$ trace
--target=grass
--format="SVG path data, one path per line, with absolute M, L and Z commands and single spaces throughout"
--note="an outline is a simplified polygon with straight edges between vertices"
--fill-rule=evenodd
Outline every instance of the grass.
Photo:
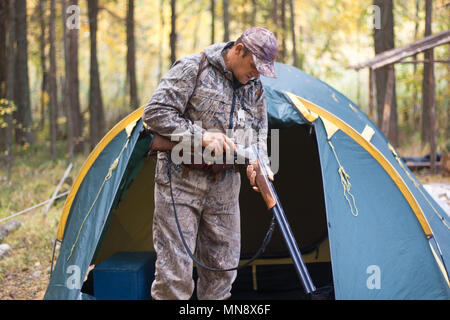
M 19 229 L 7 236 L 2 242 L 10 245 L 12 249 L 8 255 L 0 260 L 0 299 L 41 299 L 45 290 L 49 279 L 51 257 L 57 228 L 65 197 L 63 197 L 55 201 L 48 213 L 44 213 L 45 205 L 11 219 L 20 221 L 22 225 Z M 68 160 L 64 157 L 65 149 L 64 144 L 58 144 L 57 151 L 58 156 L 52 160 L 49 155 L 49 149 L 41 145 L 36 145 L 25 150 L 22 148 L 14 150 L 14 163 L 9 173 L 9 180 L 8 173 L 4 167 L 0 168 L 0 219 L 47 200 L 52 196 L 68 165 Z M 80 155 L 75 157 L 69 181 L 73 180 L 81 167 L 86 155 Z M 66 182 L 61 188 L 59 193 L 69 190 L 70 186 Z

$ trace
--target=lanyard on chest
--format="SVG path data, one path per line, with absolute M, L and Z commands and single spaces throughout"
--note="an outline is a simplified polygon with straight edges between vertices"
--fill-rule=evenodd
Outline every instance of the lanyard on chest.
M 238 92 L 237 94 L 238 89 L 243 85 L 236 80 L 234 80 L 232 85 L 233 93 L 231 109 L 229 119 L 229 129 L 231 129 L 232 130 L 234 125 L 233 120 L 234 111 L 236 106 L 236 101 L 238 97 Z M 242 101 L 241 104 L 242 106 Z

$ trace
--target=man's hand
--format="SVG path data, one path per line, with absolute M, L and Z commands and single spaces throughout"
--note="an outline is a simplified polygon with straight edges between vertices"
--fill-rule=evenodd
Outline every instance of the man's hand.
M 215 132 L 205 131 L 202 136 L 202 146 L 209 149 L 211 152 L 211 154 L 220 154 L 226 152 L 226 154 L 234 154 L 237 150 L 233 140 L 228 137 L 224 134 L 219 132 Z
M 247 176 L 249 179 L 250 183 L 255 191 L 258 192 L 260 192 L 258 187 L 256 185 L 256 177 L 257 173 L 254 169 L 254 165 L 255 167 L 256 163 L 254 163 L 247 166 Z M 274 180 L 274 175 L 269 166 L 266 165 L 265 167 L 269 178 L 273 183 Z

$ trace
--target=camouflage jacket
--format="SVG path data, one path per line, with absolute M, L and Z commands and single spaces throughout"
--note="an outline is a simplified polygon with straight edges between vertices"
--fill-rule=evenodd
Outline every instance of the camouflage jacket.
M 230 128 L 235 133 L 245 131 L 235 129 L 253 129 L 250 140 L 246 135 L 246 141 L 235 136 L 236 141 L 246 145 L 257 143 L 259 151 L 264 160 L 268 165 L 267 148 L 267 135 L 268 129 L 265 91 L 259 78 L 249 80 L 245 86 L 234 80 L 232 72 L 227 70 L 225 64 L 222 53 L 233 45 L 233 42 L 214 44 L 204 49 L 207 61 L 205 67 L 199 72 L 202 53 L 192 54 L 178 60 L 161 80 L 159 85 L 144 109 L 143 120 L 150 130 L 170 139 L 177 140 L 188 134 L 202 133 L 206 130 L 216 129 L 230 136 Z

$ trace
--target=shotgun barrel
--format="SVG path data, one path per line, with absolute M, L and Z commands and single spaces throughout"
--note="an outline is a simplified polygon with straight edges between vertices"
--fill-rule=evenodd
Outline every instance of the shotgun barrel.
M 249 159 L 254 167 L 257 174 L 256 177 L 256 183 L 264 199 L 269 210 L 271 210 L 277 221 L 289 251 L 295 267 L 304 289 L 307 294 L 313 293 L 316 289 L 306 266 L 303 260 L 295 238 L 288 222 L 285 214 L 274 188 L 273 184 L 269 179 L 264 163 L 255 145 L 253 144 L 252 149 L 254 155 L 254 159 Z

